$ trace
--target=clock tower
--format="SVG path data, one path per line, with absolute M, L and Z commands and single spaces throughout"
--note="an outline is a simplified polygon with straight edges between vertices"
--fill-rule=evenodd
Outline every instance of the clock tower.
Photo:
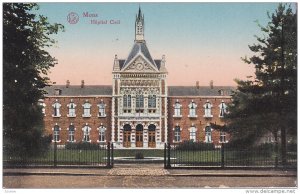
M 112 118 L 112 140 L 117 148 L 164 148 L 164 144 L 167 140 L 167 86 L 166 81 L 167 71 L 165 67 L 165 58 L 164 54 L 161 59 L 153 59 L 151 55 L 144 39 L 144 16 L 140 8 L 139 9 L 135 23 L 135 39 L 134 44 L 127 58 L 125 59 L 119 59 L 116 54 L 114 61 L 113 69 L 113 73 Z

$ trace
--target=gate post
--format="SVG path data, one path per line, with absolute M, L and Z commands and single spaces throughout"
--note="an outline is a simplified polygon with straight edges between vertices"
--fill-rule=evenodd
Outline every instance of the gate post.
M 107 167 L 111 167 L 110 160 L 110 142 L 108 142 L 107 145 Z
M 54 141 L 54 167 L 57 167 L 57 143 L 58 142 Z
M 166 142 L 164 145 L 164 168 L 166 169 L 167 166 L 166 161 L 167 154 L 166 156 L 166 154 L 167 150 L 166 152 L 167 146 Z
M 115 166 L 114 165 L 114 147 L 112 142 L 111 144 L 111 167 Z
M 224 168 L 225 166 L 225 159 L 224 161 L 225 157 L 224 159 L 225 151 L 225 147 L 223 142 L 221 145 L 221 168 Z
M 170 143 L 168 143 L 167 150 L 167 158 L 168 156 L 167 163 L 167 168 L 171 168 L 170 155 L 171 155 L 170 151 L 171 153 L 171 147 Z

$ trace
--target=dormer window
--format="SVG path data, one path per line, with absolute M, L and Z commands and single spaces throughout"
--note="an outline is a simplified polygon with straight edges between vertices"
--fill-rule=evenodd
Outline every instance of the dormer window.
M 99 109 L 98 113 L 98 117 L 106 117 L 105 109 L 106 105 L 103 101 L 102 99 L 101 102 L 97 105 Z
M 219 117 L 224 117 L 224 116 L 227 112 L 227 106 L 223 100 L 222 101 L 220 105 L 219 104 L 220 112 Z
M 54 94 L 55 95 L 61 95 L 62 94 L 62 90 L 60 89 L 55 89 Z
M 204 111 L 205 111 L 204 117 L 209 118 L 213 117 L 211 109 L 213 107 L 211 103 L 207 100 L 203 107 L 204 107 Z
M 83 105 L 82 104 L 83 108 L 83 113 L 82 117 L 91 117 L 91 113 L 90 115 L 91 111 L 90 108 L 91 110 L 91 105 L 88 101 L 87 99 Z
M 61 104 L 59 103 L 57 99 L 56 99 L 54 104 L 52 105 L 53 109 L 53 113 L 52 116 L 55 117 L 60 117 L 61 116 L 60 111 Z
M 91 129 L 88 125 L 87 122 L 83 128 L 82 127 L 83 135 L 83 140 L 81 141 L 86 142 L 91 142 L 90 137 L 90 133 Z
M 182 117 L 181 113 L 181 109 L 182 105 L 179 103 L 178 98 L 173 106 L 174 106 L 174 113 L 173 117 Z
M 192 100 L 192 102 L 188 105 L 189 109 L 189 113 L 188 117 L 197 117 L 196 113 L 196 109 L 197 107 L 196 103 Z
M 68 108 L 68 112 L 67 116 L 70 117 L 76 117 L 75 111 L 76 105 L 73 101 L 73 100 L 72 98 L 70 102 L 67 106 Z

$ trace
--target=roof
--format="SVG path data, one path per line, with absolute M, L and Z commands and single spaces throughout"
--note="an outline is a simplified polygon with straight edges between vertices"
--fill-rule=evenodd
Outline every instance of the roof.
M 235 87 L 231 86 L 215 86 L 212 88 L 209 86 L 199 86 L 198 88 L 195 86 L 169 86 L 168 89 L 168 95 L 171 96 L 219 96 L 223 95 L 227 96 L 231 95 L 233 90 L 235 90 Z
M 82 89 L 80 85 L 70 85 L 67 89 L 65 85 L 54 85 L 52 86 L 48 86 L 43 89 L 49 94 L 46 94 L 46 96 L 51 96 L 55 95 L 55 90 L 61 90 L 61 95 L 64 96 L 84 96 L 103 95 L 107 95 L 111 96 L 112 94 L 112 86 L 110 85 L 85 85 Z M 233 90 L 235 90 L 235 87 L 231 86 L 214 86 L 212 90 L 209 86 L 201 86 L 197 89 L 196 86 L 169 86 L 168 89 L 168 96 L 223 96 L 221 95 L 227 96 L 231 95 Z M 223 91 L 223 94 L 221 94 L 221 91 Z
M 135 42 L 132 49 L 125 62 L 122 66 L 123 67 L 124 67 L 134 58 L 138 55 L 141 54 L 151 63 L 157 67 L 159 70 L 160 65 L 158 66 L 154 61 L 152 58 L 150 53 L 146 45 L 146 42 L 144 41 L 142 42 Z M 121 64 L 120 67 L 121 69 Z

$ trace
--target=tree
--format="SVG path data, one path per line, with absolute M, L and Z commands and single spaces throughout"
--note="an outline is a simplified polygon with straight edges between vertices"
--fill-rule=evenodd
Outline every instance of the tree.
M 297 133 L 297 13 L 294 13 L 290 5 L 279 4 L 278 8 L 272 15 L 268 14 L 270 20 L 266 27 L 259 25 L 260 29 L 264 33 L 264 37 L 256 37 L 258 43 L 249 46 L 250 50 L 255 53 L 252 57 L 242 59 L 249 64 L 253 64 L 256 70 L 255 77 L 245 81 L 240 80 L 236 80 L 238 85 L 237 90 L 234 94 L 232 103 L 229 107 L 229 113 L 226 117 L 227 127 L 232 134 L 233 140 L 247 146 L 255 143 L 258 138 L 270 132 L 274 135 L 276 143 L 278 140 L 278 135 L 281 134 L 282 162 L 286 163 L 286 133 L 294 137 Z
M 63 26 L 59 24 L 50 24 L 44 16 L 32 13 L 33 9 L 38 9 L 38 5 L 33 3 L 24 4 L 22 3 L 4 3 L 3 6 L 3 139 L 4 153 L 11 155 L 33 155 L 41 153 L 50 143 L 49 138 L 44 134 L 43 117 L 42 111 L 38 103 L 38 99 L 43 99 L 44 93 L 43 88 L 50 83 L 47 74 L 48 70 L 56 64 L 56 59 L 49 54 L 45 49 L 52 46 L 56 41 L 49 36 L 57 33 L 61 30 L 63 30 Z

